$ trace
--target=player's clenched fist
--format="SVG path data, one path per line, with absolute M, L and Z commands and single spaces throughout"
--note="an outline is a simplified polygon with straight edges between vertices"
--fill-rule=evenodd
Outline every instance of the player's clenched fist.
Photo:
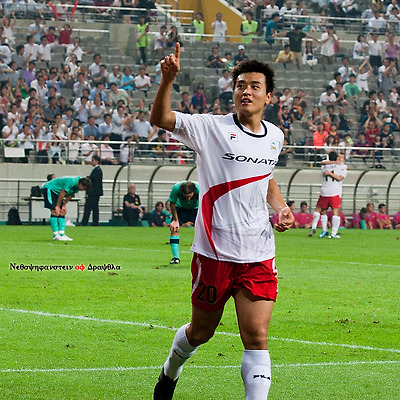
M 175 79 L 175 78 L 178 74 L 180 70 L 180 63 L 179 65 L 180 57 L 180 44 L 176 42 L 175 53 L 171 53 L 170 55 L 165 57 L 161 62 L 161 68 L 162 76 L 165 81 L 170 81 Z

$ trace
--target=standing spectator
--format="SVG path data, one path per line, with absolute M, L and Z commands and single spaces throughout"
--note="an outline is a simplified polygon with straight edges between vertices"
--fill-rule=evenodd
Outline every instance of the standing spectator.
M 55 7 L 56 10 L 59 16 L 59 19 L 62 21 L 66 21 L 68 17 L 69 12 L 69 8 L 67 2 L 67 0 L 60 0 L 60 4 L 59 2 Z
M 202 21 L 203 16 L 201 12 L 197 12 L 195 16 L 195 18 L 192 22 L 192 24 L 194 27 L 194 33 L 196 34 L 195 41 L 201 41 L 205 38 L 201 35 L 204 35 L 205 31 L 205 25 L 203 19 Z
M 26 60 L 32 61 L 36 61 L 38 57 L 39 53 L 39 45 L 35 43 L 35 39 L 32 35 L 28 35 L 27 38 L 27 42 L 24 46 L 24 56 Z
M 364 35 L 359 34 L 357 38 L 357 42 L 355 42 L 353 49 L 353 59 L 356 59 L 365 60 L 368 55 L 368 53 L 369 45 L 366 43 Z
M 335 50 L 339 45 L 339 41 L 338 37 L 335 33 L 332 25 L 328 25 L 326 32 L 322 33 L 320 40 L 321 48 L 321 57 L 322 55 L 321 63 L 325 65 L 330 64 L 334 64 L 335 58 Z
M 391 61 L 395 60 L 396 64 L 396 68 L 398 68 L 398 56 L 399 44 L 394 42 L 394 34 L 390 32 L 388 32 L 386 37 L 386 41 L 384 45 L 385 54 L 385 58 L 387 58 Z
M 371 34 L 371 40 L 368 41 L 368 45 L 369 61 L 372 68 L 373 68 L 376 72 L 381 65 L 382 65 L 382 61 L 381 56 L 384 49 L 383 46 L 383 42 L 378 40 L 379 38 L 378 34 L 375 32 Z
M 234 57 L 234 65 L 236 65 L 243 61 L 243 60 L 248 59 L 248 57 L 245 53 L 245 46 L 242 44 L 241 43 L 238 47 L 238 55 L 237 53 Z
M 159 33 L 155 34 L 154 41 L 154 50 L 157 54 L 157 60 L 161 60 L 163 58 L 164 54 L 164 50 L 166 46 L 167 32 L 167 28 L 165 25 L 161 25 Z
M 87 226 L 89 218 L 91 211 L 93 220 L 92 222 L 92 226 L 98 226 L 99 220 L 99 201 L 101 196 L 103 196 L 103 173 L 100 166 L 100 157 L 94 155 L 91 160 L 93 168 L 89 177 L 92 183 L 92 189 L 86 191 L 86 197 L 83 218 L 81 224 L 83 226 Z
M 39 53 L 38 59 L 39 63 L 41 61 L 47 63 L 48 67 L 51 60 L 51 52 L 55 45 L 54 43 L 49 45 L 48 41 L 47 36 L 43 35 L 41 39 L 41 44 L 40 44 L 38 53 Z
M 360 89 L 360 90 L 364 90 L 364 91 L 367 95 L 369 91 L 368 79 L 371 74 L 373 70 L 367 58 L 366 57 L 362 64 L 358 67 L 357 73 L 356 82 Z M 368 67 L 368 70 L 365 68 Z
M 71 58 L 72 55 L 75 55 L 78 62 L 82 62 L 82 57 L 85 53 L 86 55 L 88 53 L 84 51 L 83 50 L 80 46 L 80 38 L 74 38 L 73 43 L 66 46 L 66 54 Z
M 16 51 L 11 55 L 11 60 L 17 63 L 18 69 L 21 69 L 25 67 L 26 59 L 25 54 L 24 56 L 25 50 L 25 49 L 24 45 L 19 45 L 16 47 Z
M 214 32 L 213 41 L 216 42 L 225 42 L 226 40 L 227 29 L 227 25 L 225 21 L 222 20 L 223 14 L 220 12 L 218 12 L 214 21 L 213 21 L 211 26 Z
M 253 13 L 250 11 L 246 11 L 245 16 L 246 20 L 241 23 L 240 32 L 242 36 L 242 43 L 250 43 L 254 42 L 256 37 L 258 36 L 259 32 L 258 22 L 254 20 L 253 19 Z
M 41 43 L 41 39 L 44 34 L 44 27 L 42 23 L 41 25 L 42 19 L 38 14 L 35 18 L 35 22 L 30 25 L 28 29 L 29 30 L 29 34 L 32 35 L 36 44 L 40 44 Z
M 72 21 L 71 24 L 65 23 L 63 25 L 63 29 L 59 29 L 59 45 L 67 46 L 68 45 L 71 43 L 71 36 L 73 31 L 72 26 Z
M 17 21 L 15 17 L 15 12 L 13 12 L 12 15 L 12 20 L 6 15 L 2 16 L 1 22 L 3 29 L 3 36 L 7 39 L 10 46 L 15 46 L 16 42 L 12 28 L 16 25 Z
M 300 25 L 296 25 L 294 29 L 285 34 L 286 33 L 284 33 L 279 36 L 286 36 L 289 40 L 289 44 L 290 48 L 293 53 L 294 59 L 297 64 L 301 64 L 303 63 L 302 54 L 302 42 L 303 38 L 306 38 L 311 40 L 315 40 L 315 39 L 304 32 L 302 30 L 302 26 Z
M 387 29 L 391 29 L 387 21 L 382 17 L 380 12 L 379 11 L 375 11 L 373 17 L 369 19 L 368 24 L 368 28 L 370 33 L 382 33 L 386 32 Z
M 141 57 L 140 62 L 142 64 L 146 64 L 146 52 L 148 45 L 149 33 L 148 35 L 149 29 L 149 25 L 146 21 L 146 19 L 144 15 L 140 15 L 139 18 L 139 23 L 136 27 L 137 31 L 137 38 L 136 36 L 137 44 L 137 48 L 139 49 Z
M 123 217 L 127 222 L 129 226 L 134 226 L 138 225 L 139 217 L 142 217 L 144 211 L 141 205 L 140 197 L 136 193 L 136 187 L 134 183 L 129 185 L 128 193 L 124 196 L 123 203 Z
M 383 65 L 379 67 L 378 72 L 378 81 L 380 85 L 381 90 L 386 94 L 390 93 L 395 84 L 394 82 L 394 78 L 398 73 L 396 66 L 396 61 L 385 58 L 383 62 Z
M 280 18 L 279 13 L 276 13 L 272 14 L 271 19 L 267 22 L 266 26 L 265 37 L 265 42 L 271 45 L 275 43 L 275 39 L 274 39 L 276 31 L 276 25 L 278 22 Z
M 329 134 L 325 129 L 325 124 L 322 122 L 321 121 L 318 125 L 317 130 L 314 132 L 313 137 L 313 145 L 317 147 L 324 147 L 326 140 L 329 135 Z
M 165 227 L 167 226 L 166 219 L 166 215 L 163 211 L 164 206 L 162 202 L 160 201 L 156 203 L 155 208 L 150 214 L 149 219 L 149 225 L 152 227 Z

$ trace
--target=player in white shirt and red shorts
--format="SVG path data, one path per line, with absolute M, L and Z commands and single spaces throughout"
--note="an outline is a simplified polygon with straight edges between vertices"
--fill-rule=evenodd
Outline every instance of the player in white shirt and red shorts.
M 237 114 L 218 116 L 203 114 L 189 115 L 172 111 L 170 98 L 174 80 L 180 70 L 179 61 L 180 45 L 176 44 L 175 52 L 161 62 L 162 80 L 154 100 L 151 122 L 157 126 L 173 132 L 174 137 L 197 152 L 197 167 L 200 192 L 198 214 L 196 219 L 192 266 L 192 321 L 178 330 L 154 391 L 154 400 L 171 400 L 184 363 L 193 355 L 199 346 L 211 338 L 221 319 L 226 301 L 233 295 L 244 350 L 241 367 L 247 400 L 266 400 L 271 381 L 271 367 L 267 344 L 268 327 L 277 293 L 274 234 L 269 219 L 267 203 L 279 214 L 279 220 L 274 229 L 281 232 L 287 230 L 294 222 L 293 214 L 285 202 L 273 177 L 273 171 L 283 144 L 283 132 L 274 125 L 261 119 L 265 108 L 271 100 L 271 93 L 274 88 L 274 72 L 267 64 L 253 60 L 246 60 L 233 69 L 234 97 Z
M 313 217 L 312 226 L 308 236 L 312 237 L 316 231 L 317 225 L 321 217 L 322 232 L 319 237 L 322 238 L 329 235 L 328 230 L 328 219 L 326 212 L 328 208 L 332 208 L 333 215 L 332 218 L 332 230 L 329 238 L 341 238 L 338 234 L 338 230 L 340 226 L 340 212 L 343 180 L 347 175 L 347 167 L 344 163 L 344 156 L 333 151 L 329 153 L 329 160 L 321 166 L 322 180 L 321 193 L 317 203 Z

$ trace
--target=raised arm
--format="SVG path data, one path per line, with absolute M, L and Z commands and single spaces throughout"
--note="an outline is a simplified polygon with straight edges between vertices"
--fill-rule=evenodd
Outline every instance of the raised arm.
M 179 60 L 180 56 L 180 44 L 176 42 L 175 53 L 165 57 L 161 62 L 162 79 L 153 102 L 153 109 L 151 115 L 150 121 L 152 124 L 169 131 L 173 131 L 175 127 L 175 114 L 171 108 L 171 93 L 174 81 L 180 70 Z

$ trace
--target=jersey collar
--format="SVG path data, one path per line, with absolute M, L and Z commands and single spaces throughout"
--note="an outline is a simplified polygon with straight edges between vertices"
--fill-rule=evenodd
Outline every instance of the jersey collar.
M 239 121 L 236 113 L 234 114 L 233 115 L 233 119 L 235 123 L 241 131 L 252 137 L 258 138 L 262 138 L 266 136 L 268 132 L 267 128 L 263 121 L 261 120 L 260 122 L 264 129 L 264 133 L 262 134 L 255 134 L 242 125 Z

